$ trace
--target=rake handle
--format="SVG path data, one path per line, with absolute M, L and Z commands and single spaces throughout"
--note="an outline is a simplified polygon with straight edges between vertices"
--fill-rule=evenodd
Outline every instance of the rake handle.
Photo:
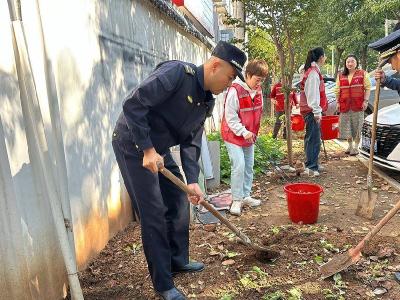
M 241 239 L 246 243 L 250 242 L 249 241 L 248 237 L 243 233 L 223 216 L 211 205 L 206 201 L 202 199 L 197 203 L 203 206 L 217 218 L 232 231 Z M 171 172 L 167 169 L 161 165 L 158 165 L 159 171 L 161 173 L 175 184 L 182 190 L 189 195 L 197 195 L 183 182 Z
M 354 249 L 355 252 L 360 252 L 361 250 L 365 245 L 367 243 L 374 237 L 389 220 L 397 213 L 400 208 L 400 201 L 397 202 L 397 203 L 374 227 L 363 239 Z

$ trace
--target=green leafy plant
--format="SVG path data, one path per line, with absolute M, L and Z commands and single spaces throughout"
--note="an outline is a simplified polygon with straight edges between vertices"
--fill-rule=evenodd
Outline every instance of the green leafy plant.
M 232 297 L 234 296 L 228 293 L 225 294 L 221 296 L 222 297 L 218 299 L 220 300 L 231 300 L 235 299 Z
M 263 172 L 271 166 L 271 161 L 274 163 L 278 163 L 283 157 L 283 141 L 274 139 L 272 138 L 272 134 L 261 134 L 257 139 L 257 145 L 255 146 L 254 163 L 254 172 L 255 176 L 256 176 Z M 208 140 L 213 141 L 220 141 L 220 159 L 221 175 L 221 179 L 224 183 L 229 184 L 230 182 L 231 162 L 224 142 L 221 137 L 220 132 L 214 132 L 207 135 Z
M 226 251 L 225 256 L 225 257 L 230 258 L 231 258 L 235 257 L 239 255 L 240 254 L 236 252 Z
M 345 290 L 347 287 L 346 283 L 342 280 L 340 273 L 338 273 L 333 276 L 334 283 L 333 288 L 333 290 L 329 289 L 323 289 L 322 292 L 326 300 L 345 300 Z
M 255 289 L 259 287 L 259 285 L 254 280 L 250 274 L 246 274 L 242 276 L 241 275 L 239 280 L 243 287 L 246 288 L 251 289 Z
M 369 268 L 373 278 L 379 277 L 384 275 L 384 271 L 385 269 L 388 265 L 388 261 L 386 258 L 385 260 L 376 262 L 376 263 L 371 264 Z
M 263 277 L 267 276 L 267 273 L 262 270 L 257 266 L 253 266 L 252 271 L 254 271 L 257 275 L 259 277 Z
M 289 295 L 288 300 L 301 300 L 302 298 L 302 294 L 301 290 L 300 290 L 297 288 L 293 288 L 287 291 Z
M 323 248 L 328 251 L 333 252 L 339 253 L 337 252 L 341 251 L 337 248 L 331 243 L 330 243 L 324 239 L 321 239 L 320 242 Z
M 272 292 L 274 293 L 269 293 L 265 294 L 262 298 L 262 300 L 283 300 L 284 298 L 284 293 L 282 293 L 282 292 L 278 290 L 279 291 Z
M 127 252 L 131 252 L 132 251 L 134 255 L 139 252 L 141 248 L 141 244 L 134 243 L 130 245 L 127 245 L 123 250 Z
M 273 225 L 270 229 L 271 232 L 275 235 L 279 234 L 280 230 L 279 227 L 274 226 Z
M 324 260 L 323 256 L 317 255 L 314 257 L 314 260 L 316 263 L 320 265 L 323 264 Z
M 330 289 L 323 289 L 322 292 L 326 300 L 345 300 L 344 296 L 336 293 Z

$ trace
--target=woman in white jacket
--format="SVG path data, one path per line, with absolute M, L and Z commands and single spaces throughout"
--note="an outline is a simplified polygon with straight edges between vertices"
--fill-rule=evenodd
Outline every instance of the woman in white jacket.
M 320 150 L 321 140 L 320 125 L 322 113 L 326 111 L 328 106 L 325 91 L 325 87 L 323 78 L 321 74 L 320 67 L 324 65 L 326 59 L 323 48 L 319 47 L 309 50 L 307 57 L 304 70 L 305 72 L 300 85 L 301 90 L 300 97 L 300 111 L 305 120 L 306 126 L 306 131 L 304 139 L 304 147 L 306 156 L 305 167 L 305 174 L 312 177 L 321 175 L 320 174 L 321 167 L 318 162 L 318 158 Z
M 232 86 L 228 90 L 225 100 L 224 111 L 221 127 L 221 134 L 227 148 L 231 163 L 231 189 L 233 202 L 230 210 L 231 214 L 240 215 L 242 206 L 247 205 L 252 207 L 261 205 L 261 201 L 250 196 L 251 192 L 253 177 L 254 155 L 254 144 L 259 130 L 262 112 L 262 107 L 263 103 L 261 85 L 268 73 L 268 66 L 264 60 L 251 60 L 246 67 L 245 74 L 245 82 L 239 79 L 233 82 Z

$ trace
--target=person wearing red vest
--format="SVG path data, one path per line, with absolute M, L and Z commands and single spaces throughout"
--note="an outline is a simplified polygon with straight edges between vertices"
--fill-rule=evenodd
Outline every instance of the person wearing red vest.
M 322 112 L 326 111 L 328 106 L 325 91 L 324 81 L 319 68 L 324 64 L 326 59 L 323 48 L 318 47 L 309 51 L 307 57 L 304 69 L 305 71 L 304 75 L 300 84 L 301 93 L 300 94 L 300 112 L 305 120 L 306 126 L 306 131 L 304 139 L 304 145 L 306 157 L 304 174 L 312 177 L 321 175 L 319 172 L 322 167 L 318 163 L 321 141 L 320 124 Z
M 340 74 L 338 76 L 336 83 L 336 91 L 338 111 L 340 112 L 339 127 L 341 138 L 347 139 L 348 143 L 348 149 L 344 152 L 347 154 L 354 155 L 358 155 L 358 146 L 360 139 L 360 135 L 364 118 L 364 112 L 367 108 L 371 85 L 367 72 L 358 68 L 358 58 L 352 54 L 346 57 L 344 61 L 344 71 Z M 355 144 L 353 148 L 353 140 Z
M 273 132 L 273 138 L 275 138 L 276 139 L 282 123 L 282 119 L 281 117 L 285 114 L 284 109 L 284 95 L 282 91 L 282 86 L 281 82 L 277 82 L 271 89 L 270 98 L 272 102 L 275 106 L 275 122 Z M 289 95 L 289 99 L 291 107 L 297 105 L 296 96 L 295 92 L 293 90 Z M 286 139 L 286 129 L 284 126 L 283 131 L 283 138 Z
M 265 61 L 261 60 L 251 60 L 246 67 L 245 76 L 245 82 L 239 79 L 234 81 L 232 85 L 228 90 L 225 98 L 224 109 L 221 125 L 221 135 L 225 143 L 231 162 L 231 182 L 232 204 L 230 210 L 231 214 L 240 215 L 242 206 L 245 205 L 252 207 L 259 206 L 261 201 L 250 196 L 251 192 L 253 177 L 254 155 L 254 143 L 257 137 L 261 120 L 263 102 L 261 84 L 268 73 L 268 67 Z

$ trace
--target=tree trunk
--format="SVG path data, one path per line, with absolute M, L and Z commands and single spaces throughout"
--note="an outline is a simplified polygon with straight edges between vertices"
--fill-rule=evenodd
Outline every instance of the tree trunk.
M 278 50 L 282 76 L 282 87 L 285 98 L 284 105 L 286 121 L 285 123 L 286 129 L 287 152 L 288 154 L 288 163 L 291 167 L 293 165 L 292 160 L 293 162 L 292 143 L 290 120 L 290 111 L 288 87 L 289 87 L 288 78 L 285 73 L 286 67 L 286 63 L 285 54 L 282 46 L 280 45 L 276 45 Z
M 342 55 L 344 51 L 345 50 L 341 48 L 337 48 L 337 56 L 335 66 L 335 72 L 334 76 L 335 80 L 338 74 L 338 70 L 340 65 Z
M 240 22 L 241 24 L 235 26 L 234 31 L 234 38 L 240 41 L 241 42 L 237 44 L 238 47 L 242 49 L 244 48 L 245 38 L 245 7 L 242 1 L 234 1 L 233 4 L 233 10 L 234 18 L 241 21 Z
M 365 70 L 367 69 L 367 54 L 368 46 L 366 45 L 362 48 L 361 53 L 360 61 L 361 67 L 364 71 Z

